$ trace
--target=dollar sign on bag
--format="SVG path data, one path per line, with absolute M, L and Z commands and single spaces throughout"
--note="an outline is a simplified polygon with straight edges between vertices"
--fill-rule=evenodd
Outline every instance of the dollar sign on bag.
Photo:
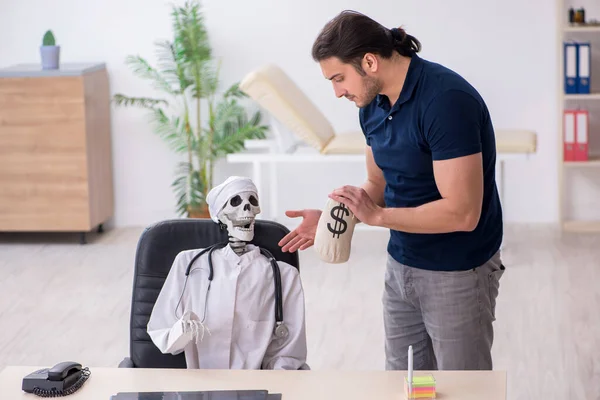
M 347 223 L 343 219 L 344 216 L 348 216 L 350 211 L 346 208 L 344 204 L 339 204 L 341 205 L 337 205 L 331 209 L 330 215 L 335 221 L 334 227 L 332 228 L 330 223 L 327 224 L 327 227 L 330 232 L 332 232 L 334 239 L 337 234 L 337 238 L 346 231 L 347 227 Z

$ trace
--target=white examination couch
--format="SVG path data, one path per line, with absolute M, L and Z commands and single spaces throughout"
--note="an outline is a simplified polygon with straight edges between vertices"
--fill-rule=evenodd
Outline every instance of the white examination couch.
M 261 192 L 263 166 L 268 166 L 270 195 L 269 204 L 269 218 L 276 219 L 279 215 L 277 199 L 277 184 L 276 167 L 278 163 L 316 163 L 321 162 L 332 163 L 365 163 L 364 153 L 365 141 L 363 132 L 336 133 L 326 117 L 289 77 L 282 69 L 275 65 L 269 64 L 250 73 L 240 82 L 240 89 L 247 94 L 268 113 L 272 122 L 273 139 L 246 141 L 246 151 L 228 155 L 227 160 L 231 163 L 251 163 L 253 167 L 253 179 Z M 497 165 L 498 182 L 501 198 L 504 192 L 503 165 L 507 159 L 527 157 L 536 151 L 536 133 L 529 131 L 514 130 L 508 131 L 496 130 L 498 161 Z

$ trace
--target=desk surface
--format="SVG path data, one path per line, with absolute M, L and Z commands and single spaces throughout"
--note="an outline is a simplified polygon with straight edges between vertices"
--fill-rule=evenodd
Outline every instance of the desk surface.
M 80 390 L 67 398 L 74 400 L 109 400 L 110 396 L 120 391 L 177 391 L 251 389 L 265 389 L 272 393 L 283 393 L 282 400 L 298 400 L 341 399 L 345 400 L 384 399 L 404 400 L 403 389 L 403 381 L 405 373 L 401 371 L 299 371 L 205 370 L 141 369 L 109 368 L 90 368 L 91 376 Z M 437 398 L 441 400 L 506 400 L 506 373 L 502 371 L 433 371 L 437 384 Z M 33 367 L 7 367 L 0 374 L 0 390 L 3 398 L 14 400 L 25 399 L 32 400 L 38 397 L 21 391 L 22 377 L 43 367 Z

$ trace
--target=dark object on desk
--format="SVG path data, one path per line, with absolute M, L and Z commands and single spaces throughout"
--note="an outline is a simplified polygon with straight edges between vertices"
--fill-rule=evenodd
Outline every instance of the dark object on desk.
M 221 391 L 193 391 L 171 392 L 122 392 L 118 393 L 109 400 L 271 400 L 267 390 L 223 390 Z M 274 400 L 278 399 L 275 396 Z
M 217 224 L 209 219 L 174 219 L 157 223 L 145 229 L 138 242 L 135 259 L 133 288 L 130 319 L 130 356 L 122 360 L 118 367 L 127 368 L 187 368 L 184 352 L 177 355 L 162 354 L 151 340 L 147 332 L 147 326 L 152 310 L 175 258 L 178 253 L 184 250 L 207 247 L 227 239 L 227 231 L 221 230 Z M 266 249 L 279 261 L 285 262 L 299 269 L 299 253 L 282 252 L 278 243 L 289 231 L 286 227 L 276 222 L 265 220 L 256 220 L 253 244 Z
M 81 364 L 74 362 L 62 362 L 50 368 L 47 368 L 32 372 L 23 379 L 22 390 L 28 393 L 32 393 L 41 397 L 61 397 L 69 395 L 80 389 L 89 377 L 90 373 L 88 368 L 82 368 Z

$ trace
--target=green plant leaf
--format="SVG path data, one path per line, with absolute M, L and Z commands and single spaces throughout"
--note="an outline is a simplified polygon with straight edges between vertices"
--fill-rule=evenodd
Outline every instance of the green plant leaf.
M 248 139 L 264 139 L 267 127 L 265 126 L 254 126 L 247 124 L 243 126 L 232 135 L 228 135 L 217 142 L 215 142 L 214 153 L 214 157 L 222 157 L 228 154 L 238 152 L 244 150 L 244 141 Z
M 249 96 L 239 88 L 239 82 L 236 82 L 238 83 L 234 83 L 224 94 L 223 96 L 226 100 L 232 97 L 237 98 L 246 98 Z
M 188 2 L 182 7 L 173 7 L 172 15 L 173 19 L 173 29 L 175 33 L 175 47 L 180 51 L 183 56 L 183 63 L 187 72 L 194 83 L 194 97 L 199 98 L 206 97 L 210 92 L 204 86 L 206 82 L 206 76 L 210 74 L 210 70 L 207 66 L 211 61 L 212 53 L 203 17 L 200 12 L 200 5 L 196 2 Z
M 137 107 L 154 110 L 157 106 L 164 105 L 168 105 L 167 101 L 163 99 L 158 99 L 138 97 L 131 97 L 121 94 L 115 94 L 113 97 L 113 102 L 118 106 L 133 107 Z
M 202 64 L 201 69 L 200 84 L 196 86 L 193 95 L 197 98 L 205 98 L 209 97 L 215 93 L 218 87 L 219 80 L 218 73 L 218 68 L 208 62 Z
M 130 56 L 126 57 L 126 64 L 133 70 L 134 74 L 143 79 L 151 81 L 154 88 L 158 89 L 173 95 L 177 95 L 177 89 L 174 89 L 166 78 L 156 69 L 150 65 L 148 61 L 141 57 L 142 56 Z
M 176 198 L 177 209 L 178 215 L 184 215 L 188 212 L 188 207 L 196 207 L 206 203 L 204 194 L 206 189 L 203 184 L 199 171 L 193 169 L 193 166 L 186 162 L 181 162 L 176 169 L 176 177 L 171 186 L 174 190 Z
M 245 111 L 235 100 L 224 101 L 224 100 L 217 105 L 213 123 L 215 135 L 217 137 L 221 137 L 233 134 L 238 129 L 243 125 L 244 125 Z
M 213 157 L 218 158 L 234 152 L 238 152 L 244 149 L 244 141 L 248 139 L 265 139 L 267 127 L 260 125 L 260 113 L 256 112 L 249 121 L 245 109 L 234 99 L 227 101 L 224 100 L 218 104 L 217 109 L 215 114 L 214 125 Z
M 162 76 L 169 86 L 174 88 L 174 92 L 178 95 L 183 94 L 194 82 L 186 75 L 184 63 L 184 56 L 182 52 L 176 48 L 173 43 L 165 40 L 155 42 L 156 49 L 156 53 L 158 60 L 158 68 Z
M 212 56 L 212 52 L 208 38 L 208 34 L 205 26 L 203 17 L 200 12 L 200 3 L 193 1 L 186 1 L 183 7 L 173 7 L 172 13 L 173 21 L 173 25 L 176 41 L 179 45 L 187 62 L 210 61 Z
M 154 126 L 154 130 L 169 146 L 172 150 L 178 153 L 186 152 L 188 147 L 186 136 L 185 127 L 182 118 L 176 117 L 169 118 L 166 114 L 163 109 L 158 108 L 153 111 L 151 118 Z
M 260 125 L 260 124 L 262 120 L 262 115 L 260 111 L 256 111 L 251 118 L 249 122 L 251 125 L 256 126 Z M 269 128 L 268 127 L 264 126 L 265 130 Z
M 43 37 L 43 46 L 55 46 L 56 44 L 54 35 L 52 31 L 51 30 L 47 30 L 49 31 L 46 31 Z

